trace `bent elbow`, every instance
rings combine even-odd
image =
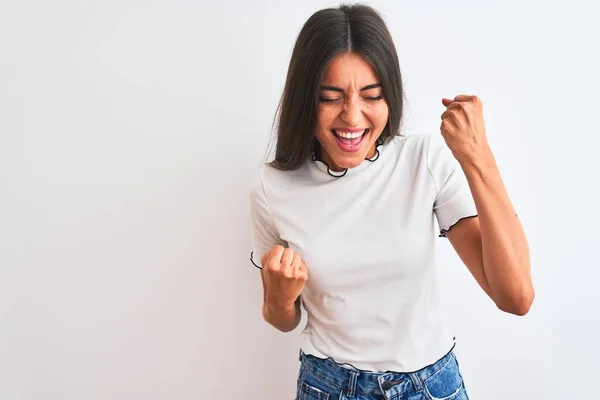
[[[517,296],[512,296],[501,301],[496,303],[498,308],[504,312],[512,314],[518,316],[524,316],[529,313],[535,297],[535,294],[533,289],[526,291]]]
[[[518,316],[525,316],[529,311],[531,306],[531,302],[530,304],[523,302],[511,305],[499,305],[498,307],[501,311],[512,314]]]

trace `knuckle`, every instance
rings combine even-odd
[[[294,258],[294,254],[292,250],[290,249],[286,249],[282,257],[281,261],[283,266],[289,266],[293,264]]]
[[[293,265],[297,266],[297,267],[301,265],[302,261],[301,257],[297,254],[295,254],[293,261]]]
[[[270,273],[273,273],[277,271],[278,269],[276,264],[271,261],[270,261],[265,264],[262,264],[265,266],[265,270]]]
[[[273,254],[272,250],[268,250],[267,252],[263,254],[261,258],[261,262],[266,263],[272,258],[272,254]]]

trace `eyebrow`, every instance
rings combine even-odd
[[[343,93],[344,91],[343,89],[338,87],[332,86],[328,86],[324,85],[326,86],[321,86],[320,89],[323,90],[339,92]],[[366,86],[360,89],[360,91],[363,91],[380,87],[382,87],[382,83],[375,83]]]

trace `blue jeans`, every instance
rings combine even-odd
[[[451,351],[435,363],[414,372],[406,373],[389,372],[381,373],[370,372],[342,366],[331,359],[323,359],[306,354],[300,349],[300,369],[297,384],[297,400],[451,400],[469,400],[455,354]]]

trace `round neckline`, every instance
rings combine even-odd
[[[379,137],[376,142],[376,151],[375,155],[371,158],[366,157],[363,162],[355,167],[349,169],[347,168],[342,171],[335,171],[331,170],[329,166],[325,161],[317,159],[315,150],[312,151],[311,155],[311,159],[316,167],[323,172],[327,173],[330,176],[336,178],[340,178],[346,175],[349,170],[356,171],[361,170],[367,167],[379,159],[381,155],[381,149],[385,144],[384,140]]]

